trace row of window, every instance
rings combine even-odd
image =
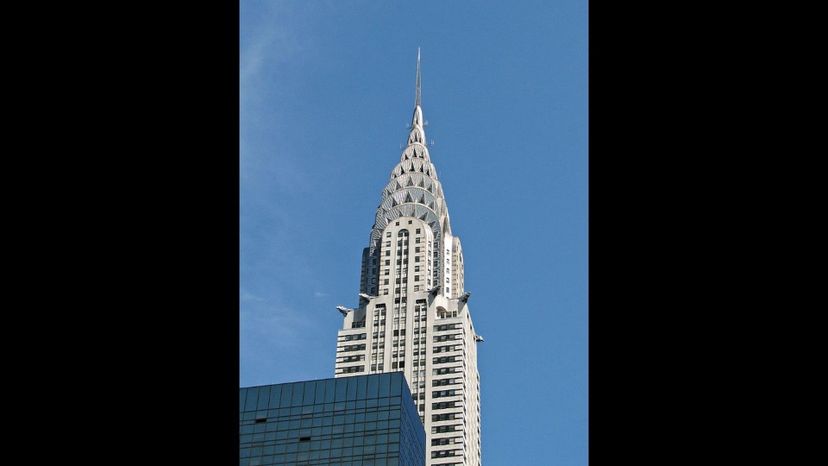
[[[451,408],[462,407],[461,401],[451,401],[447,402],[442,402],[432,403],[432,410],[446,409]]]
[[[442,438],[432,439],[431,444],[433,446],[438,446],[456,444],[462,444],[463,442],[462,437],[448,437]]]
[[[457,425],[437,426],[432,426],[431,433],[438,433],[455,432],[462,431],[462,426],[458,424]]]
[[[366,333],[359,333],[361,334],[357,334],[345,335],[340,337],[340,341],[362,340],[366,339],[367,335]]]
[[[458,456],[462,456],[462,450],[458,449],[456,450],[451,450],[433,451],[431,454],[431,458],[438,458]]]
[[[342,347],[341,348],[341,352],[347,352],[354,351],[365,350],[366,346],[365,342],[362,344],[350,345],[346,345]]]
[[[453,385],[457,385],[462,383],[462,379],[458,378],[451,378],[447,379],[438,379],[432,380],[432,387],[440,386]]]
[[[341,419],[337,425],[328,425],[319,427],[296,429],[290,429],[281,426],[285,422],[280,422],[278,429],[275,423],[256,425],[240,426],[240,443],[242,447],[252,442],[253,445],[279,445],[294,442],[298,439],[308,436],[314,440],[321,440],[330,439],[336,442],[343,442],[350,443],[352,439],[357,439],[355,444],[372,443],[375,437],[382,437],[400,427],[401,419],[396,419],[372,421],[363,420],[341,423]],[[351,415],[348,417],[366,419],[367,415]]]
[[[251,443],[241,442],[242,448],[248,447],[260,447],[278,452],[289,451],[296,448],[297,440],[302,443],[304,439],[310,442],[311,449],[324,449],[396,442],[400,441],[400,435],[397,430],[401,424],[396,423],[394,428],[366,433],[362,431],[352,432],[348,434],[332,434],[332,429],[317,429],[317,433],[307,433],[303,436],[294,431],[281,441],[255,442]]]
[[[315,440],[330,439],[339,439],[358,438],[357,443],[362,445],[363,439],[367,442],[376,435],[383,435],[387,433],[392,433],[401,426],[401,419],[392,419],[379,421],[356,421],[348,423],[330,426],[296,429],[287,430],[283,428],[276,428],[275,423],[240,426],[240,443],[242,447],[251,442],[262,444],[282,444],[294,442],[298,439],[304,437],[310,437]]]
[[[381,337],[372,344],[372,350],[382,349],[384,350],[386,346],[385,341],[383,336],[379,336]],[[406,340],[394,340],[391,347],[395,350],[399,349],[401,351],[405,350]],[[414,345],[416,345],[419,343],[415,340]]]
[[[383,420],[387,418],[394,419],[400,418],[400,411],[395,408],[401,401],[401,396],[395,396],[378,399],[362,400],[301,406],[298,410],[291,408],[279,408],[267,410],[244,412],[240,414],[242,425],[254,425],[255,421],[263,418],[270,422],[274,421],[278,422],[289,421],[294,428],[323,426],[338,423],[334,420],[343,417],[345,423],[364,419],[352,417],[355,415],[366,414],[365,420]]]
[[[384,399],[388,403],[386,396],[400,396],[401,392],[406,390],[405,378],[398,374],[388,373],[375,378],[365,377],[352,377],[292,383],[240,389],[240,412],[267,409],[295,407],[296,414],[301,414],[311,407],[307,405],[352,401],[357,402],[367,397],[366,406],[372,406],[382,405]],[[343,404],[341,410],[347,406]],[[378,397],[378,401],[372,399]]]
[[[434,336],[433,338],[433,342],[440,342],[454,340],[458,340],[461,338],[456,338],[460,335],[458,334],[449,334],[451,335],[446,335]]]
[[[432,415],[432,421],[434,422],[445,421],[449,420],[460,419],[462,418],[460,413],[449,413],[445,414],[438,414]]]
[[[461,345],[448,345],[446,346],[438,346],[433,348],[433,353],[449,352],[454,351],[460,350],[462,347]]]
[[[459,394],[457,389],[452,389],[451,390],[447,390],[435,391],[432,392],[432,398],[436,398],[454,396]]]
[[[452,323],[454,324],[450,324],[436,325],[434,326],[434,330],[435,332],[440,331],[453,330],[458,329],[462,329],[462,323]]]
[[[386,237],[390,238],[391,236],[391,232],[389,231],[387,232],[386,233]],[[421,234],[421,229],[419,228],[416,229],[416,234]],[[399,221],[395,221],[395,226],[399,226],[400,225]],[[408,224],[412,224],[413,221],[412,220],[408,220]],[[401,230],[401,232],[406,232],[406,234],[408,233],[407,230]]]
[[[364,354],[360,354],[358,355],[354,355],[346,356],[339,358],[338,358],[337,362],[340,363],[346,363],[362,361],[366,358]]]
[[[294,465],[299,464],[354,466],[370,465],[375,466],[397,466],[411,464],[409,460],[396,451],[375,451],[366,447],[366,451],[353,449],[345,449],[330,456],[325,455],[326,450],[315,452],[299,452],[269,456],[244,458],[240,459],[240,466]]]
[[[457,356],[451,356],[449,357],[443,357],[433,358],[433,363],[436,364],[450,363],[455,362],[459,362],[463,360],[458,358]]]

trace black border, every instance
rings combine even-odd
[[[37,347],[36,360],[26,363],[33,375],[17,381],[27,384],[27,397],[49,399],[59,414],[60,436],[34,451],[40,458],[52,451],[59,457],[150,464],[238,464],[239,316],[239,1],[191,5],[113,5],[31,12],[43,21],[20,34],[32,48],[30,63],[18,69],[31,87],[14,88],[29,112],[14,114],[38,127],[18,159],[28,165],[15,170],[17,180],[34,175],[14,189],[31,204],[24,206],[26,231],[14,246],[26,267],[14,268],[22,278],[34,278],[32,290],[17,289],[14,293],[31,301],[20,313],[32,320],[15,328],[36,330],[21,348]]]
[[[685,460],[709,461],[711,451],[722,445],[720,430],[729,408],[722,405],[724,381],[719,343],[729,313],[714,296],[717,287],[737,277],[727,277],[727,227],[720,204],[729,202],[717,191],[731,154],[715,140],[727,115],[728,89],[723,86],[722,48],[711,20],[721,21],[720,11],[694,10],[684,6],[638,5],[590,2],[589,211],[589,442],[590,464],[615,464],[626,459],[638,464],[665,464]]]

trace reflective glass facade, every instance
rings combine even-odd
[[[402,372],[388,373],[252,387],[240,389],[240,466],[275,465],[401,466],[425,466],[425,432]]]

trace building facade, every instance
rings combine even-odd
[[[338,307],[344,316],[342,329],[338,332],[335,377],[391,372],[404,373],[426,433],[426,464],[431,465],[452,465],[477,466],[481,464],[480,377],[477,368],[476,344],[483,340],[475,332],[468,304],[470,294],[465,291],[463,253],[460,238],[452,233],[446,200],[426,143],[421,96],[420,56],[418,50],[415,105],[407,143],[382,192],[367,247],[363,250],[359,305],[353,309]]]
[[[240,388],[240,466],[278,465],[400,466],[423,466],[425,462],[425,433],[402,373],[386,373],[337,379],[328,379],[244,388]]]

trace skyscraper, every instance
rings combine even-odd
[[[335,377],[398,371],[403,372],[425,427],[427,465],[480,465],[480,378],[477,369],[476,343],[483,340],[475,332],[468,304],[469,293],[465,292],[463,254],[460,239],[452,233],[446,200],[426,143],[421,96],[420,54],[418,49],[414,110],[407,144],[382,191],[368,245],[363,251],[359,298],[359,305],[354,309],[338,307],[344,316],[343,327],[338,333]]]

